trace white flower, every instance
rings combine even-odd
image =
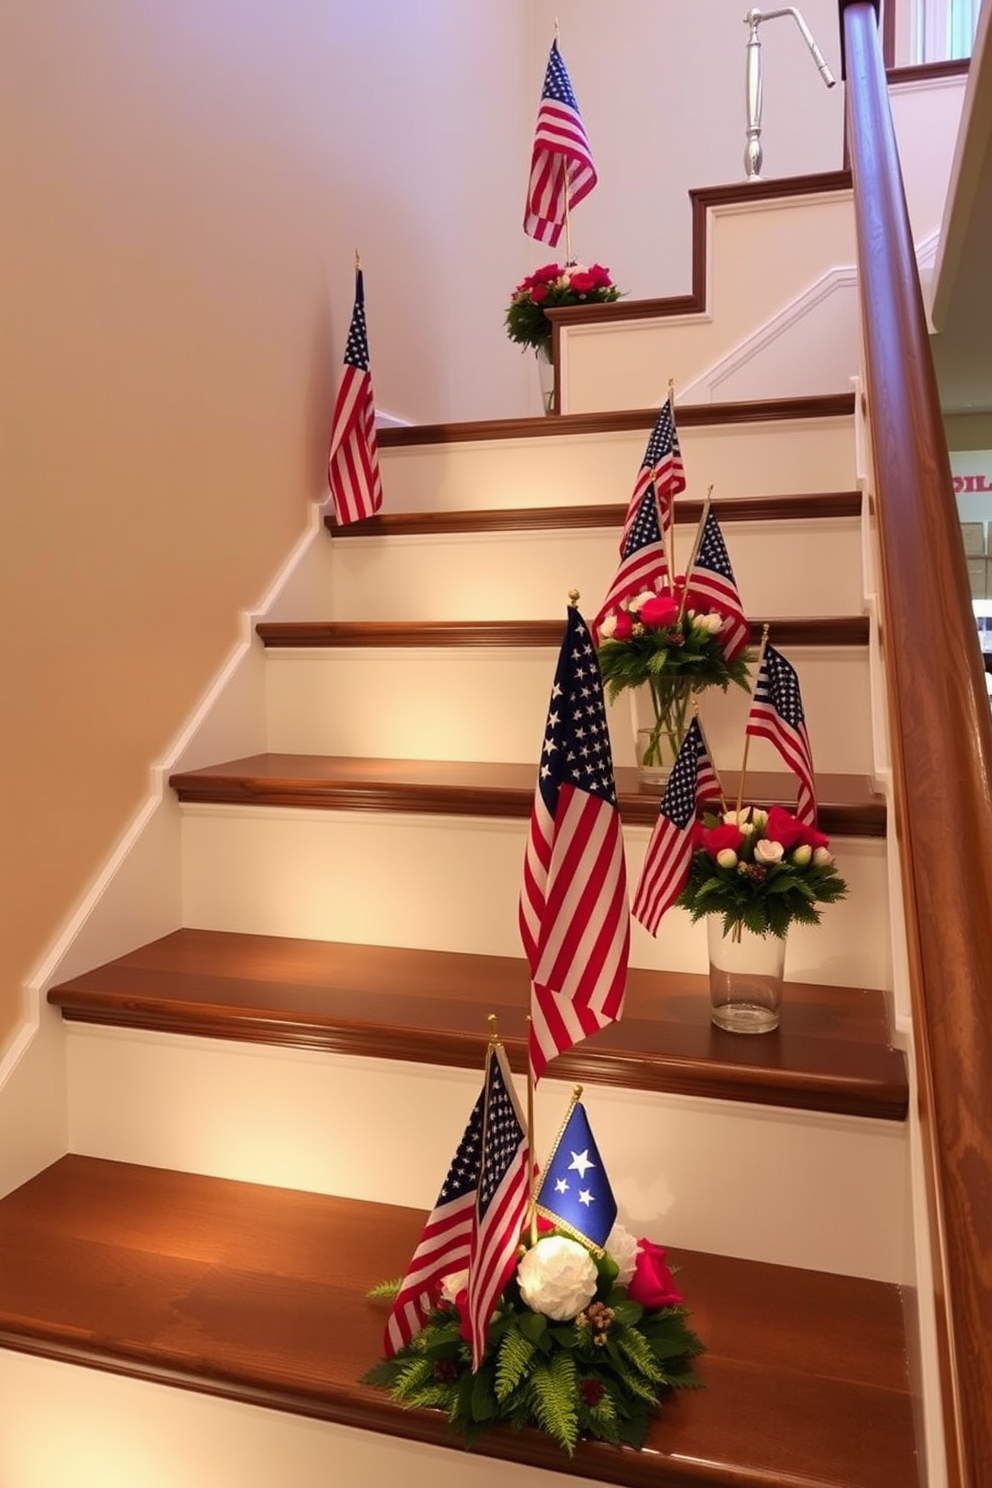
[[[739,811],[733,810],[729,810],[723,813],[722,819],[725,824],[739,825],[743,830],[744,825],[750,822],[752,813],[752,807],[748,806],[743,808]]]
[[[724,618],[720,615],[714,612],[709,612],[708,614],[696,617],[694,623],[696,627],[710,634],[715,634],[720,631],[724,623]]]
[[[767,839],[761,839],[755,844],[754,855],[756,861],[763,864],[770,864],[779,862],[783,858],[784,850],[781,843],[771,841]]]
[[[802,844],[793,851],[792,860],[795,865],[801,867],[807,866],[811,861],[813,850],[809,844]]]
[[[716,859],[717,864],[723,868],[727,869],[731,869],[736,866],[738,861],[736,852],[732,849],[728,848],[724,848],[718,852]]]
[[[820,846],[815,849],[812,859],[814,866],[819,867],[832,866],[835,860],[833,855],[827,848]]]
[[[767,823],[768,818],[768,814],[765,810],[755,807],[751,809],[751,819],[758,828],[764,828]]]
[[[633,1276],[634,1272],[639,1243],[638,1239],[622,1225],[618,1221],[613,1227],[605,1243],[605,1250],[618,1267],[617,1285],[627,1286]]]
[[[644,590],[634,596],[629,598],[627,602],[627,607],[630,612],[638,613],[643,604],[656,597],[654,591],[650,590]]]
[[[446,1275],[441,1281],[440,1294],[441,1299],[452,1305],[456,1303],[459,1293],[466,1290],[468,1279],[468,1269]]]
[[[585,1308],[595,1295],[598,1279],[595,1264],[584,1246],[566,1237],[553,1235],[541,1239],[524,1255],[519,1264],[517,1276],[522,1298],[528,1307],[557,1321],[569,1321]]]
[[[615,612],[610,612],[603,619],[599,627],[600,636],[605,639],[611,638],[615,632],[617,622],[617,618]]]

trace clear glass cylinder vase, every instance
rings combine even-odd
[[[638,774],[641,785],[652,790],[664,790],[691,720],[691,685],[681,680],[659,679],[631,691],[631,703]]]
[[[541,344],[535,350],[543,413],[548,416],[555,413],[555,370],[552,358],[550,344]]]
[[[707,919],[711,1013],[712,1022],[722,1029],[736,1033],[755,1034],[770,1032],[779,1026],[786,947],[786,940],[770,934],[763,936],[752,933],[738,923],[728,934],[723,934],[723,916],[713,913]]]

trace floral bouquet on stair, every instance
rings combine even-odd
[[[686,1310],[663,1249],[616,1224],[617,1207],[577,1091],[533,1203],[527,1143],[501,1048],[491,1049],[485,1086],[405,1278],[374,1288],[370,1296],[392,1301],[385,1339],[385,1356],[362,1380],[386,1389],[405,1406],[442,1409],[467,1447],[501,1421],[518,1431],[528,1426],[547,1432],[570,1456],[582,1436],[640,1448],[657,1404],[672,1388],[699,1386],[691,1361],[703,1348],[688,1326]]]

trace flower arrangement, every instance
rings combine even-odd
[[[582,1435],[619,1445],[642,1446],[660,1397],[669,1389],[701,1386],[690,1361],[704,1349],[686,1323],[687,1312],[666,1261],[666,1250],[615,1223],[602,1251],[594,1251],[552,1226],[531,1245],[521,1245],[516,1268],[491,1317],[482,1364],[474,1374],[465,1323],[467,1271],[445,1277],[425,1326],[411,1342],[367,1372],[362,1382],[386,1389],[407,1407],[434,1407],[447,1411],[450,1428],[470,1446],[500,1421],[517,1431],[531,1425],[547,1432],[571,1456]],[[401,1286],[397,1280],[375,1288],[370,1296],[393,1299]]]
[[[603,618],[598,627],[600,641],[597,650],[602,677],[611,703],[623,690],[648,685],[655,718],[641,762],[648,767],[674,761],[686,731],[691,694],[715,685],[726,691],[731,683],[749,689],[748,654],[741,651],[728,657],[723,644],[727,617],[716,609],[698,611],[685,605],[684,579],[676,578],[675,589],[657,593],[649,588],[625,600]]]
[[[506,330],[511,340],[527,347],[551,349],[552,325],[546,314],[547,309],[584,304],[610,303],[621,297],[621,292],[612,281],[609,269],[597,264],[586,266],[572,262],[564,265],[550,264],[540,268],[523,280],[513,292],[505,317]]]
[[[695,827],[694,846],[687,882],[675,903],[689,911],[693,922],[707,915],[723,915],[723,933],[740,938],[742,928],[758,936],[785,937],[791,923],[818,924],[821,916],[817,905],[835,902],[848,894],[848,886],[837,872],[828,837],[780,806],[763,809],[747,806],[718,815],[706,814]]]

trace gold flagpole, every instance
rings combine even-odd
[[[720,785],[720,799],[723,812],[727,811],[727,802],[720,779],[713,761],[713,757],[706,738],[700,715],[698,697],[693,693],[692,700],[693,712],[714,773]]]
[[[701,545],[705,524],[710,510],[713,487],[711,483],[708,489],[689,559],[685,572],[686,586],[683,592],[678,618],[681,622],[686,605],[688,593],[689,578]]]
[[[745,728],[743,757],[736,808],[738,823],[743,800],[750,737]],[[754,686],[751,697],[751,708],[753,706],[769,634],[769,624],[764,624],[757,662]]]

